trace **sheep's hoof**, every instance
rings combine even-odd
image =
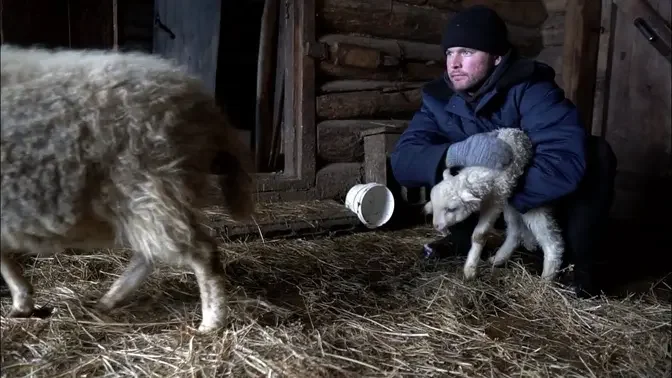
[[[471,279],[475,278],[477,274],[477,266],[468,265],[464,267],[464,274],[465,278],[470,280]]]
[[[223,301],[218,303],[213,303],[208,309],[203,312],[203,318],[197,330],[200,333],[209,333],[220,329],[224,327],[226,323],[227,317],[227,310]]]
[[[30,318],[33,314],[35,312],[35,308],[32,306],[24,306],[20,307],[13,307],[10,311],[7,316],[10,318]]]
[[[492,256],[487,259],[488,263],[492,265],[494,267],[501,267],[503,264],[504,266],[505,261],[501,260],[496,258],[496,256]]]

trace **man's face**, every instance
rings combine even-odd
[[[473,88],[481,84],[487,77],[491,71],[491,69],[500,63],[501,58],[482,51],[460,47],[451,47],[446,52],[446,69],[451,82],[455,90],[468,92]]]

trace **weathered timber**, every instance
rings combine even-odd
[[[259,211],[256,219],[245,222],[238,222],[230,220],[226,214],[226,210],[218,206],[210,206],[203,209],[209,218],[205,225],[209,230],[212,236],[226,240],[265,238],[292,237],[319,234],[332,231],[336,229],[350,229],[360,224],[356,215],[338,202],[333,200],[319,200],[302,199],[292,201],[297,208],[308,209],[300,214],[294,212],[290,215],[283,214],[283,205],[279,206],[272,202],[262,200],[257,206]]]
[[[364,150],[364,181],[368,183],[377,183],[385,185],[394,186],[393,178],[388,175],[388,157],[393,148],[404,129],[408,126],[408,121],[393,126],[379,125],[361,131],[358,136],[363,140]]]
[[[563,82],[559,79],[562,77],[563,69],[563,60],[564,46],[551,46],[543,49],[535,58],[537,60],[547,64],[553,68],[556,72],[556,81],[559,85],[563,86]]]
[[[563,3],[567,0],[398,0],[401,2],[414,5],[424,5],[434,7],[440,9],[445,9],[457,12],[474,5],[485,5],[496,11],[505,21],[514,25],[518,25],[528,27],[537,27],[543,24],[550,12],[555,11],[560,11],[564,8]]]
[[[399,65],[399,59],[385,54],[378,50],[341,42],[336,42],[328,45],[329,59],[333,64],[344,66],[349,66],[363,68],[376,69],[380,67],[391,67]]]
[[[569,99],[574,102],[579,110],[585,127],[591,131],[591,127],[598,53],[599,35],[601,16],[601,2],[596,0],[569,0],[566,16],[565,31],[565,39],[562,65],[563,87]]]
[[[663,9],[655,9],[648,0],[613,0],[617,7],[624,15],[630,19],[640,32],[639,40],[651,43],[654,48],[670,62],[672,62],[672,30],[665,18],[669,18],[669,4],[667,7],[667,15],[659,14]]]
[[[391,116],[408,114],[418,109],[421,104],[421,88],[416,89],[387,93],[380,91],[365,91],[342,93],[333,93],[321,95],[316,98],[316,114],[319,119],[340,119],[363,118],[373,118],[377,116]]]
[[[550,13],[548,18],[544,24],[541,30],[542,39],[544,48],[551,46],[562,46],[564,42],[565,26],[565,12],[553,12],[555,13]]]
[[[214,94],[215,93],[220,27],[221,2],[217,0],[207,0],[193,3],[185,2],[175,2],[167,0],[155,0],[155,14],[162,25],[169,25],[170,33],[159,27],[154,28],[153,47],[153,52],[185,66],[189,72],[198,76],[203,82],[207,90]]]
[[[399,68],[384,67],[377,69],[367,69],[356,67],[341,66],[325,61],[320,61],[318,68],[318,74],[327,79],[335,79],[340,78],[391,81],[428,81],[441,77],[445,69],[443,64],[408,63]]]
[[[608,98],[610,85],[611,60],[612,36],[616,19],[612,11],[615,6],[612,0],[601,0],[602,9],[600,22],[602,30],[599,40],[598,49],[598,56],[596,68],[596,77],[593,110],[592,128],[591,130],[592,134],[602,136],[605,132],[605,123],[606,113],[608,108],[606,102]]]
[[[599,51],[607,58],[605,77],[608,82],[608,92],[600,94],[603,109],[596,109],[601,115],[601,124],[594,126],[594,130],[599,130],[611,145],[618,161],[612,216],[647,225],[655,226],[654,217],[662,212],[669,212],[672,202],[660,199],[669,197],[672,187],[672,75],[669,61],[644,39],[641,33],[633,23],[632,15],[620,11],[612,12],[610,47]],[[647,0],[670,24],[672,6],[669,0]]]
[[[255,126],[254,131],[255,141],[254,148],[256,168],[259,171],[267,171],[269,167],[268,162],[271,158],[271,152],[273,141],[273,122],[276,118],[271,100],[273,93],[273,82],[276,71],[272,68],[276,65],[275,53],[277,48],[274,39],[278,31],[277,25],[279,4],[281,0],[266,0],[264,6],[262,16],[262,21],[259,40],[257,71],[257,80],[255,112]]]
[[[423,188],[409,188],[401,186],[396,180],[392,172],[389,157],[395,146],[399,138],[407,126],[399,127],[392,127],[387,125],[364,130],[360,133],[364,146],[364,182],[368,183],[373,182],[379,183],[387,186],[392,192],[398,202],[400,211],[402,216],[407,216],[406,211],[401,209],[405,208],[410,211],[409,205],[421,204],[427,201],[427,191]]]
[[[318,123],[317,128],[317,143],[318,157],[323,161],[327,163],[362,162],[365,157],[365,148],[360,136],[361,132],[366,130],[379,128],[385,126],[393,130],[401,131],[406,128],[408,124],[408,120],[328,120]]]
[[[317,171],[316,178],[316,189],[318,198],[323,199],[330,199],[340,197],[344,197],[352,186],[362,183],[362,163],[351,162],[349,163],[338,163],[330,164]]]
[[[359,46],[377,50],[387,55],[400,59],[408,60],[431,61],[440,61],[444,59],[444,55],[440,44],[434,44],[393,39],[376,38],[352,35],[336,34],[328,34],[320,37],[319,42],[324,43],[330,46],[337,44],[346,44]]]
[[[441,39],[441,32],[447,22],[456,13],[448,10],[441,10],[428,6],[415,6],[398,2],[394,0],[369,0],[365,2],[357,0],[321,0],[322,7],[317,10],[323,28],[322,33],[354,33],[385,38],[393,38],[439,44]],[[526,55],[536,55],[542,48],[542,43],[546,38],[542,37],[543,31],[538,28],[531,28],[509,25],[510,41]]]
[[[359,91],[372,90],[380,90],[385,92],[419,88],[428,82],[424,81],[412,82],[390,81],[366,80],[352,80],[346,79],[344,80],[338,80],[327,82],[320,87],[320,93],[333,93]]]

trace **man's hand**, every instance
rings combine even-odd
[[[451,145],[448,149],[446,155],[446,163],[447,167],[459,166],[463,167],[472,166],[482,166],[494,169],[503,169],[513,160],[513,152],[511,148],[507,143],[496,137],[496,133],[487,133],[475,134],[465,140]]]

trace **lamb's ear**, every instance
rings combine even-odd
[[[427,201],[423,208],[423,210],[425,215],[428,215],[433,213],[433,206],[431,201]]]
[[[481,201],[481,199],[475,196],[468,190],[464,190],[460,193],[460,197],[463,201],[468,202],[475,202],[477,203]]]
[[[446,169],[444,169],[443,174],[443,179],[446,180],[447,180],[453,177],[450,171],[450,168]]]

